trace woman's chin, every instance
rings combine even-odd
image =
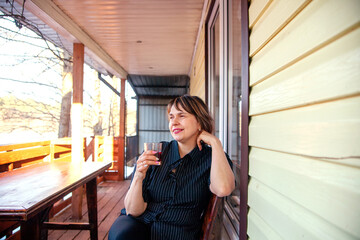
[[[183,142],[184,139],[183,138],[180,134],[172,134],[173,139],[177,141],[178,142]]]
[[[174,135],[176,136],[173,135],[173,137],[172,135],[173,139],[179,142],[181,142],[181,140],[182,138],[178,136]]]

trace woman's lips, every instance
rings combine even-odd
[[[173,129],[173,133],[176,134],[180,133],[180,132],[184,130],[181,129]]]

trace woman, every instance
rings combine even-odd
[[[161,162],[157,159],[152,151],[146,151],[138,158],[131,185],[126,195],[125,200],[126,215],[120,216],[114,223],[109,232],[109,240],[118,239],[167,239],[171,240],[184,239],[199,239],[202,221],[201,217],[207,205],[212,192],[221,197],[229,195],[233,191],[235,184],[234,176],[231,167],[231,162],[223,150],[220,140],[212,134],[213,130],[213,121],[204,102],[196,96],[183,95],[170,101],[167,108],[169,123],[169,129],[174,140],[170,142],[163,142]]]

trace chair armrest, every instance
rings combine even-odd
[[[202,226],[202,234],[200,238],[202,240],[209,240],[212,232],[213,232],[215,224],[216,217],[221,209],[223,202],[223,198],[219,197],[218,197],[214,194],[212,194],[208,205],[204,215],[204,218]]]

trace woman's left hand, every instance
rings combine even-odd
[[[198,137],[197,138],[197,144],[201,152],[202,148],[202,146],[201,141],[205,142],[204,143],[209,145],[212,146],[215,144],[221,144],[220,140],[217,137],[210,133],[205,131],[201,131]]]

